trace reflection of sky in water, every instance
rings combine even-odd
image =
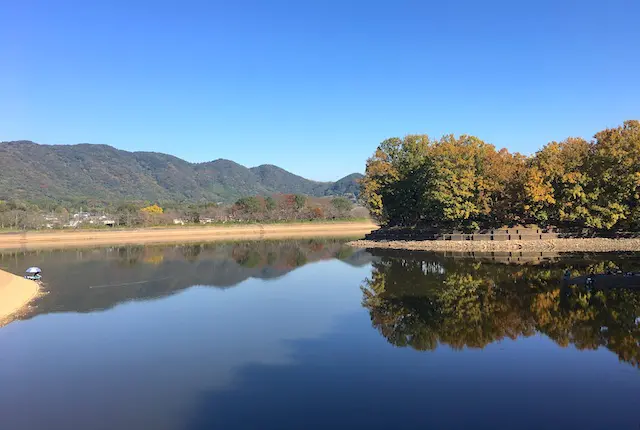
[[[393,347],[372,325],[370,314],[362,305],[361,281],[371,276],[371,266],[354,267],[336,260],[307,264],[271,281],[250,278],[230,289],[195,286],[168,297],[116,305],[106,311],[87,313],[50,313],[0,328],[0,429],[65,429],[172,430],[256,428],[261,429],[391,428],[528,429],[613,429],[636,428],[640,421],[638,398],[640,391],[640,372],[606,349],[579,351],[573,345],[563,348],[542,334],[491,342],[482,349],[454,350],[443,344],[428,352]],[[436,262],[421,262],[420,274],[443,274],[444,266]]]
[[[226,290],[194,287],[168,299],[122,304],[109,311],[86,314],[50,314],[11,324],[0,331],[0,343],[3,352],[0,361],[0,378],[3,382],[0,415],[21,420],[12,423],[12,429],[27,428],[41,416],[44,421],[88,428],[135,428],[135,424],[157,428],[178,428],[190,405],[201,391],[229,387],[237,369],[250,364],[286,365],[291,363],[289,342],[323,336],[330,332],[343,314],[361,312],[359,282],[369,274],[369,268],[352,268],[338,260],[307,265],[276,281],[248,280],[234,288]],[[21,416],[11,412],[38,404],[37,410]]]

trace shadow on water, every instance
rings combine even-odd
[[[108,309],[124,302],[135,300],[149,300],[169,296],[195,285],[223,288],[233,287],[250,278],[275,280],[304,265],[322,260],[337,259],[353,266],[364,266],[372,261],[371,254],[363,250],[355,250],[345,245],[344,240],[326,239],[310,239],[290,241],[262,241],[176,245],[110,247],[0,253],[0,267],[20,275],[26,267],[35,265],[42,268],[47,292],[34,302],[32,310],[21,317],[25,319],[52,312],[89,312]]]
[[[634,254],[590,254],[564,256],[537,260],[535,264],[499,264],[486,255],[479,258],[452,258],[430,253],[414,254],[372,252],[380,258],[374,262],[371,276],[363,281],[363,305],[369,312],[373,327],[393,345],[423,351],[431,351],[443,344],[455,349],[484,347],[491,343],[507,338],[512,339],[542,333],[563,347],[572,345],[581,350],[593,350],[603,347],[617,354],[619,359],[640,368],[640,290],[627,288],[623,284],[617,288],[595,289],[567,283],[564,278],[567,271],[577,275],[604,273],[612,268],[622,267],[631,271],[640,269],[640,259]]]

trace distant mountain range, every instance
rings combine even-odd
[[[0,200],[14,199],[29,201],[53,200],[60,201],[70,201],[87,198],[109,200],[192,201],[218,201],[231,202],[240,197],[254,195],[269,195],[275,193],[295,193],[317,196],[341,195],[345,193],[359,194],[357,180],[363,176],[355,172],[335,182],[321,182],[309,180],[273,165],[264,165],[248,168],[229,160],[222,159],[201,163],[191,163],[171,155],[152,152],[128,152],[105,145],[87,144],[65,145],[42,145],[29,141],[0,142]]]

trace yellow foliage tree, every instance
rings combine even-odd
[[[156,204],[154,204],[141,209],[141,212],[152,215],[159,215],[163,214],[163,209]]]

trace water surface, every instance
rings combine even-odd
[[[0,267],[18,273],[32,264],[42,267],[49,290],[23,318],[0,329],[0,416],[5,429],[323,429],[327,428],[550,429],[637,429],[640,424],[640,292],[629,289],[588,289],[563,283],[563,273],[569,268],[575,275],[603,271],[615,265],[627,270],[640,269],[640,256],[632,254],[577,255],[528,258],[353,250],[334,240],[309,240],[290,242],[257,242],[176,246],[123,247],[0,254]]]

